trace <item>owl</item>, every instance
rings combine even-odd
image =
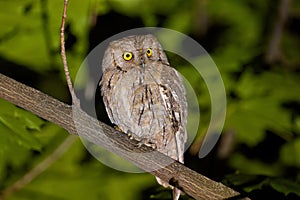
[[[186,129],[187,119],[187,102],[185,89],[181,78],[177,71],[171,67],[165,54],[160,44],[154,35],[149,34],[147,35],[133,35],[111,42],[105,51],[102,63],[102,70],[103,74],[100,82],[101,92],[106,110],[111,121],[114,124],[125,133],[129,133],[136,139],[152,145],[160,152],[182,163],[184,162],[184,146],[187,139],[187,133]],[[171,186],[173,189],[173,200],[179,199],[180,194],[180,190]],[[158,178],[158,182],[165,187],[170,186]]]

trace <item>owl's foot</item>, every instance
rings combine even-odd
[[[154,143],[149,140],[151,139],[143,138],[142,138],[135,136],[134,135],[132,132],[128,131],[127,134],[129,138],[129,139],[138,141],[138,145],[137,143],[138,148],[139,148],[143,145],[150,147],[153,149],[156,149],[156,144],[154,144]]]
[[[156,147],[156,143],[155,145],[154,143],[149,140],[151,139],[144,138],[140,139],[140,140],[138,144],[139,149],[142,145],[144,145],[150,147],[153,149],[154,149],[158,148]]]
[[[140,138],[136,136],[131,132],[128,130],[127,133],[127,137],[128,135],[129,139],[133,140],[133,139],[139,142],[141,141],[141,138]]]
[[[121,128],[119,126],[115,125],[114,128],[114,129],[118,131],[123,132]]]
[[[132,140],[134,139],[137,140],[137,138],[134,137],[132,132],[128,131],[127,130],[127,135],[131,141]],[[139,141],[140,140],[138,140],[138,141]]]
[[[172,197],[173,195],[173,200],[178,200],[180,196],[181,192],[179,189],[171,185],[170,185],[166,182],[157,177],[156,178],[158,183],[164,187],[166,188],[169,187],[173,190],[173,193]]]

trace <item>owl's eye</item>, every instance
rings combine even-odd
[[[147,57],[151,57],[152,55],[152,49],[150,48],[149,47],[146,51]]]
[[[127,61],[131,60],[133,56],[134,55],[130,52],[125,52],[123,55],[123,59]]]

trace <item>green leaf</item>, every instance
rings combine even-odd
[[[40,133],[42,124],[44,126],[44,121],[29,112],[17,107],[10,103],[0,98],[0,139],[1,137],[0,144],[0,183],[5,177],[6,171],[8,166],[13,169],[21,167],[24,163],[28,162],[30,155],[30,150],[41,150],[42,146],[36,136]]]
[[[223,181],[225,184],[230,185],[238,186],[239,187],[246,192],[249,193],[255,190],[259,190],[262,189],[262,188],[266,182],[266,177],[262,176],[245,174],[243,173],[237,173],[235,174],[231,174],[227,175]]]
[[[252,159],[250,159],[239,153],[235,153],[235,154],[231,156],[229,161],[229,165],[238,171],[242,173],[256,175],[260,175],[273,176],[281,174],[281,169],[279,165],[271,164],[264,163],[263,161]]]
[[[292,181],[285,179],[281,179],[278,178],[274,179],[270,179],[270,183],[269,183],[274,189],[287,195],[291,193],[297,194],[300,198],[300,184],[293,181]]]
[[[14,0],[12,1],[0,1],[0,42],[1,40],[0,51],[1,57],[20,65],[25,66],[40,73],[44,73],[48,70],[59,70],[63,77],[63,70],[61,61],[61,57],[59,53],[60,49],[60,32],[61,18],[64,4],[57,0],[49,1]],[[72,50],[68,55],[68,60],[70,68],[70,73],[73,78],[82,61],[87,47],[87,33],[89,29],[89,17],[88,13],[89,1],[73,1],[69,3],[69,10],[67,18],[67,24],[71,24],[69,32],[76,36],[76,44]],[[66,39],[69,37],[66,34]]]
[[[237,173],[238,174],[233,174],[227,175],[224,181],[227,184],[242,187],[244,191],[245,191],[249,193],[255,190],[260,190],[267,186],[271,187],[275,190],[287,196],[289,194],[293,193],[299,196],[300,198],[300,184],[296,182],[287,179],[281,178],[272,178],[261,176],[252,175]]]
[[[237,174],[232,174],[226,175],[225,179],[222,181],[229,185],[239,186],[241,185],[248,184],[246,183],[257,181],[257,179],[260,177],[256,175],[252,175],[241,173],[235,173]]]
[[[264,138],[264,131],[268,129],[274,131],[281,137],[287,140],[291,139],[292,135],[292,129],[291,116],[290,112],[282,107],[283,103],[291,100],[300,102],[300,89],[297,85],[298,80],[298,76],[291,73],[266,72],[258,76],[249,72],[244,74],[236,90],[239,98],[241,99],[237,102],[233,102],[228,108],[228,119],[225,126],[233,128],[237,131],[239,140],[251,146],[255,145]]]
[[[19,145],[29,149],[41,150],[41,145],[37,139],[33,136],[33,131],[40,131],[40,127],[44,124],[43,120],[42,120],[31,113],[22,109],[18,108],[11,104],[1,99],[0,100],[0,107],[2,108],[0,114],[0,123],[2,131],[2,136],[5,138],[9,138],[9,140],[15,141],[16,145]]]
[[[155,178],[151,175],[147,173],[139,174],[134,174],[119,172],[103,165],[93,158],[88,162],[82,162],[86,155],[86,151],[79,138],[68,150],[68,151],[61,156],[55,163],[32,182],[16,193],[12,194],[9,199],[12,200],[17,199],[19,200],[31,198],[38,199],[88,199],[104,199],[111,200],[118,199],[122,200],[133,199],[142,199],[140,192],[143,188],[146,188],[155,183]],[[79,192],[73,192],[75,191],[81,191]]]
[[[22,138],[18,137],[15,132],[14,132],[0,122],[0,139],[1,137],[0,144],[0,184],[1,182],[0,187],[4,184],[5,184],[4,180],[10,178],[15,178],[16,172],[15,170],[19,169],[24,167],[24,164],[31,160],[31,152],[28,150],[33,148],[31,147],[27,147],[30,145],[24,145],[25,141],[21,142]],[[14,173],[9,176],[8,175],[10,171],[14,171]],[[40,149],[40,145],[38,148]]]
[[[285,164],[289,166],[292,166],[300,168],[300,138],[297,138],[290,142],[285,144],[281,149],[280,152],[280,160]]]

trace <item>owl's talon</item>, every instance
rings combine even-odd
[[[156,149],[156,144],[153,143],[148,139],[143,138],[143,140],[142,138],[138,144],[138,148],[139,148],[143,145],[148,146],[146,147],[151,147],[152,149]]]
[[[133,133],[129,131],[127,131],[127,135],[131,141],[132,140],[134,139],[137,140],[133,135]],[[138,139],[138,141],[139,141],[139,140]]]
[[[151,143],[149,147],[150,147],[155,150],[157,148],[156,144]]]
[[[114,129],[118,131],[123,132],[120,127],[115,125],[114,128]]]
[[[138,148],[140,148],[144,143],[139,142],[137,145]]]

